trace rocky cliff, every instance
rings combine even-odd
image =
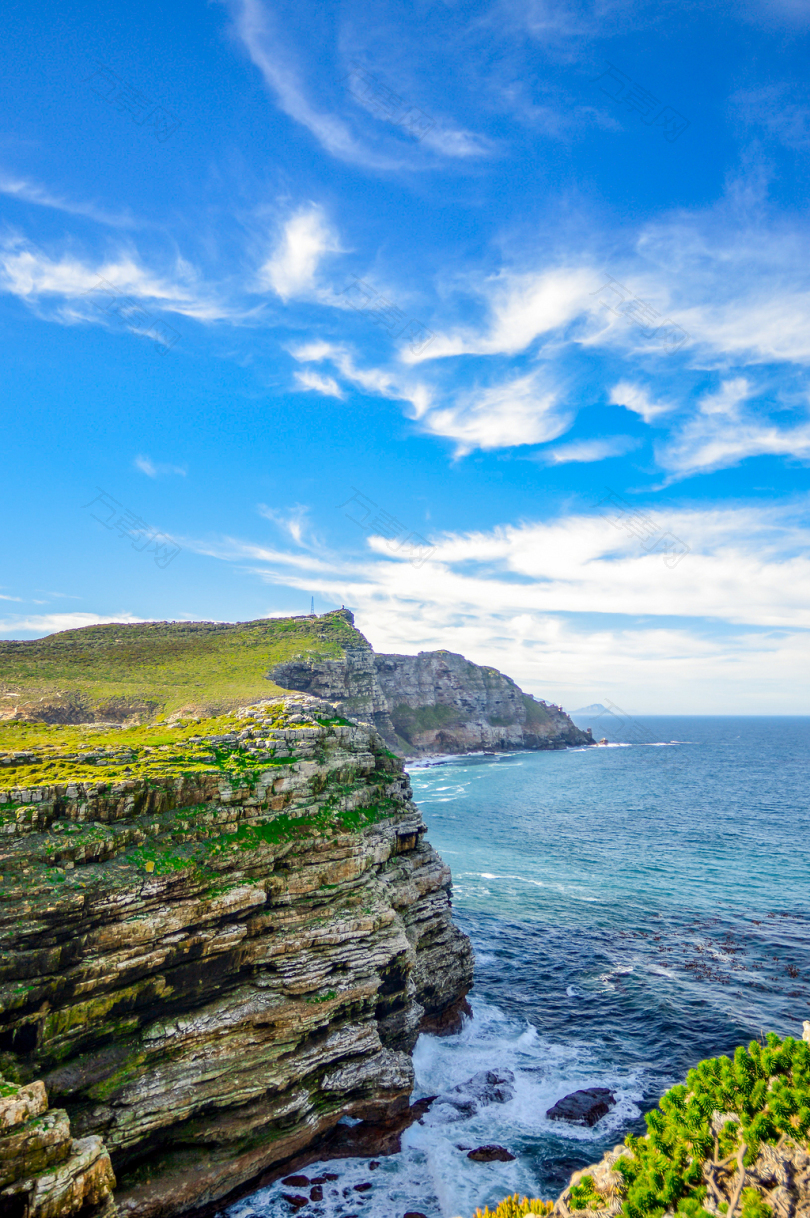
[[[8,722],[0,731],[0,1069],[12,1088],[43,1080],[59,1127],[59,1163],[103,1140],[112,1159],[118,1212],[131,1218],[167,1218],[233,1193],[311,1147],[326,1150],[342,1117],[389,1124],[407,1110],[414,1076],[410,1053],[420,1029],[450,1031],[459,1025],[472,975],[471,945],[450,921],[450,873],[428,843],[401,764],[371,726],[348,721],[324,702],[300,695],[273,700],[220,719],[151,727],[70,727]],[[16,1195],[30,1197],[52,1169],[52,1162],[32,1159]],[[102,1205],[101,1185],[87,1203]]]
[[[336,658],[298,656],[274,666],[268,674],[276,684],[285,688],[310,691],[333,702],[345,712],[373,722],[391,748],[408,756],[504,749],[550,749],[594,743],[590,733],[581,731],[560,708],[525,694],[513,680],[493,668],[472,663],[459,654],[443,650],[419,653],[415,656],[375,653],[362,634],[355,630],[356,639]],[[354,620],[347,611],[341,611],[352,625]]]

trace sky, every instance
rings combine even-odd
[[[631,714],[810,714],[810,488],[808,187],[810,183],[809,0],[547,2],[543,0],[279,0],[96,6],[45,2],[7,8],[0,144],[0,339],[4,523],[0,569],[0,637],[22,640],[101,621],[246,620],[349,606],[375,649],[410,653],[443,647],[505,671],[529,691],[572,709],[607,700]]]

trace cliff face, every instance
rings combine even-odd
[[[484,749],[547,749],[594,743],[590,734],[577,728],[563,711],[524,693],[513,680],[491,667],[479,666],[450,651],[421,652],[416,656],[377,654],[357,631],[358,646],[347,647],[341,657],[325,659],[300,656],[272,667],[268,675],[281,687],[308,691],[330,700],[347,713],[373,722],[391,749],[410,756],[466,752]]]
[[[372,727],[342,720],[329,705],[295,695],[207,723],[115,730],[13,725],[17,746],[0,757],[0,1004],[0,1073],[19,1084],[43,1079],[52,1102],[68,1115],[76,1143],[101,1136],[112,1157],[119,1213],[137,1218],[165,1218],[225,1196],[329,1136],[342,1115],[383,1122],[406,1109],[413,1081],[410,1052],[420,1029],[448,1031],[458,1026],[472,972],[471,945],[450,921],[449,870],[424,839],[425,829],[401,766]]]

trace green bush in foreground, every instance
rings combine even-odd
[[[659,1218],[669,1207],[697,1218],[705,1213],[700,1204],[707,1192],[702,1169],[704,1160],[713,1164],[718,1171],[739,1171],[738,1161],[748,1168],[754,1162],[763,1143],[776,1143],[783,1138],[806,1139],[810,1125],[810,1044],[789,1037],[782,1041],[772,1032],[764,1045],[752,1041],[748,1049],[738,1047],[732,1060],[725,1056],[704,1061],[688,1073],[686,1085],[674,1086],[661,1098],[658,1109],[646,1115],[648,1134],[643,1137],[627,1136],[626,1144],[632,1153],[615,1164],[624,1181],[626,1192],[622,1212],[628,1218]],[[744,1218],[754,1218],[763,1211],[759,1195],[752,1189],[741,1199]],[[713,1116],[731,1117],[721,1125],[712,1126]]]

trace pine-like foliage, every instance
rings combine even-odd
[[[686,1085],[675,1086],[661,1098],[658,1109],[647,1115],[648,1135],[641,1137],[627,1136],[626,1143],[633,1155],[622,1157],[615,1166],[624,1180],[625,1192],[622,1213],[626,1218],[659,1218],[669,1208],[694,1218],[709,1217],[701,1204],[707,1193],[703,1172],[704,1160],[714,1166],[720,1191],[739,1169],[736,1160],[744,1145],[743,1166],[752,1165],[764,1143],[777,1143],[783,1136],[805,1143],[810,1129],[810,1044],[789,1037],[782,1041],[771,1032],[763,1045],[752,1041],[748,1049],[738,1047],[732,1060],[725,1056],[704,1061],[688,1073]],[[741,1218],[764,1218],[769,1212],[755,1189],[744,1190],[735,1209]],[[719,1127],[711,1121],[721,1116],[731,1117]]]

